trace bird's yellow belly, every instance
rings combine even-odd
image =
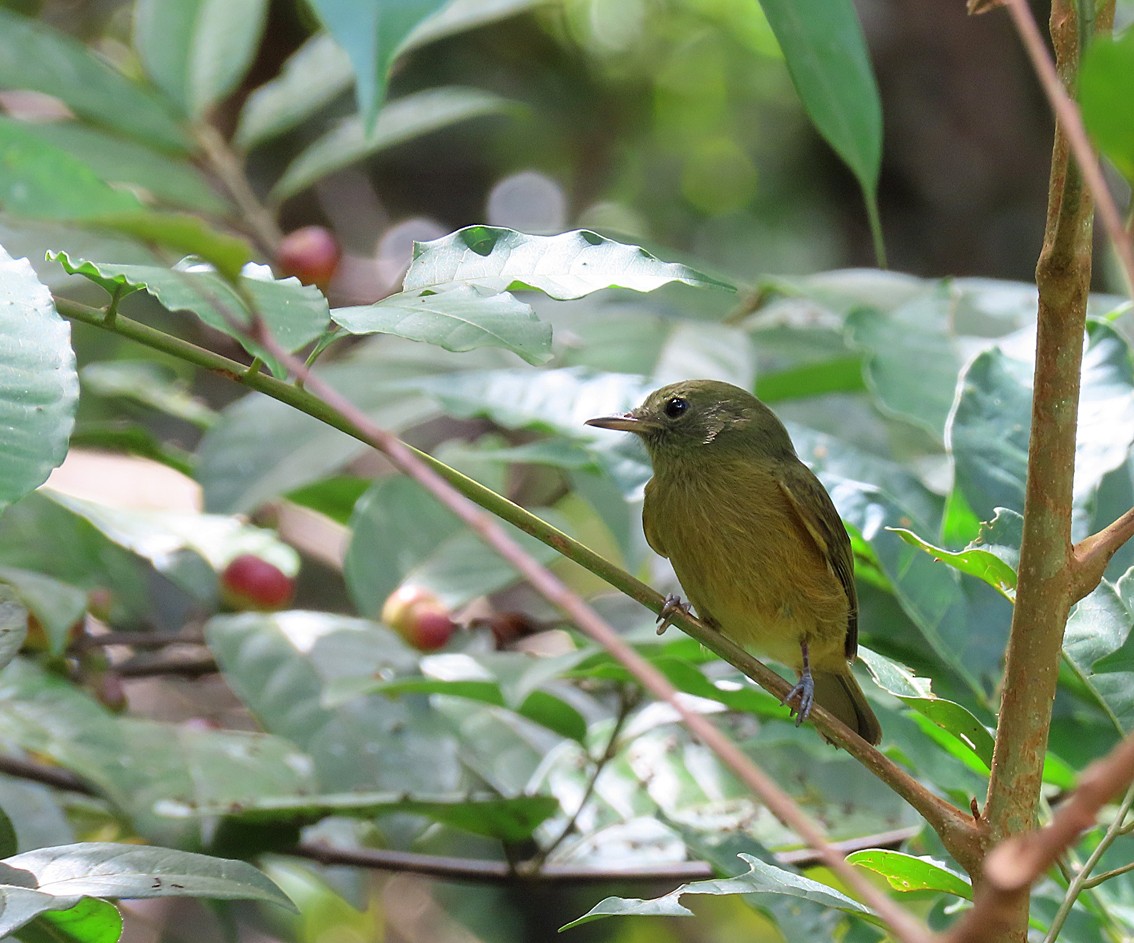
[[[685,595],[699,616],[716,625],[726,635],[749,650],[797,669],[801,667],[800,642],[807,641],[812,669],[845,671],[849,603],[841,584],[815,546],[796,526],[786,503],[763,501],[738,515],[732,505],[740,496],[734,494],[705,494],[690,502],[688,494],[676,505],[652,488],[648,499],[649,529],[666,550]],[[763,488],[762,495],[775,494],[775,489]]]

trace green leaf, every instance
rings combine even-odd
[[[16,656],[23,644],[27,634],[28,622],[28,613],[26,608],[9,587],[0,585],[0,668],[4,667]]]
[[[47,910],[21,929],[17,937],[23,943],[118,943],[122,933],[123,919],[117,907],[110,903],[97,898],[85,897],[66,910]]]
[[[352,535],[344,563],[344,576],[356,609],[364,615],[377,616],[388,596],[403,582],[425,587],[437,594],[449,609],[459,607],[476,597],[502,589],[519,579],[514,569],[486,546],[452,514],[416,483],[405,477],[380,479],[356,505],[350,527]],[[548,563],[559,557],[555,550],[524,534],[515,535],[520,544],[540,562]],[[390,540],[391,534],[399,534],[398,541]]]
[[[145,202],[158,201],[169,205],[218,215],[230,212],[229,204],[217,194],[193,164],[147,145],[96,129],[76,120],[45,122],[25,122],[20,125],[24,131],[65,152],[84,164],[104,182],[125,185],[138,191]]]
[[[685,894],[733,895],[740,894],[775,894],[799,898],[861,916],[872,915],[867,908],[831,887],[790,871],[766,863],[748,854],[740,854],[740,858],[748,864],[750,871],[735,877],[688,883],[662,897],[648,900],[607,897],[583,916],[561,927],[561,931],[607,916],[618,915],[647,915],[690,916],[694,915],[678,901]]]
[[[152,146],[183,152],[190,150],[188,136],[165,103],[150,91],[132,82],[76,40],[37,21],[0,8],[0,88],[37,91],[60,99],[75,113],[95,125],[107,127]]]
[[[882,109],[863,32],[851,0],[761,0],[761,5],[785,57],[788,70],[812,123],[854,174],[862,190],[875,233],[876,245],[881,245],[877,221],[876,195],[882,148]]]
[[[196,513],[115,507],[64,494],[52,492],[50,496],[57,503],[90,522],[111,541],[150,561],[160,570],[173,561],[179,552],[188,549],[198,554],[219,572],[233,558],[242,554],[252,554],[270,562],[288,575],[294,575],[299,569],[298,553],[271,531],[251,525],[238,517]]]
[[[68,323],[57,314],[49,291],[40,283],[26,259],[14,260],[0,246],[0,335],[9,339],[0,348],[0,427],[5,430],[5,444],[0,456],[0,509],[41,485],[66,454],[78,400],[78,379]]]
[[[1079,100],[1084,123],[1100,149],[1128,181],[1134,181],[1134,30],[1128,29],[1117,37],[1095,36],[1087,48],[1077,80]]]
[[[954,398],[958,375],[966,359],[953,336],[951,322],[955,302],[946,286],[938,285],[914,299],[888,311],[866,308],[852,311],[846,321],[845,330],[849,342],[865,352],[864,368],[866,381],[883,410],[924,428],[941,442]]]
[[[994,740],[992,734],[968,709],[953,701],[937,697],[932,691],[930,679],[918,676],[908,668],[865,647],[859,646],[859,657],[867,666],[876,683],[951,735],[979,760],[985,771],[991,767]]]
[[[245,265],[253,259],[254,251],[247,241],[218,230],[197,216],[183,213],[145,211],[134,213],[119,213],[91,218],[89,224],[98,228],[126,234],[146,243],[153,244],[185,256],[195,256],[211,264],[230,281],[236,279]]]
[[[418,24],[394,53],[395,58],[436,41],[490,24],[538,8],[552,5],[554,0],[450,0],[436,12]]]
[[[332,309],[331,318],[351,334],[382,333],[394,334],[411,340],[434,344],[452,351],[463,351],[488,346],[511,350],[530,363],[545,363],[551,356],[551,328],[537,318],[532,308],[506,292],[496,293],[486,292],[474,286],[459,285],[439,292],[426,289],[393,294],[372,305]]]
[[[1015,595],[1016,573],[1003,559],[988,550],[972,547],[959,551],[950,551],[934,546],[906,528],[886,528],[897,534],[907,543],[924,551],[937,561],[942,562],[962,572],[975,577],[990,585],[1008,599],[1013,600]]]
[[[385,105],[380,112],[373,130],[367,134],[359,117],[347,119],[315,141],[291,162],[268,196],[271,201],[279,203],[300,192],[327,175],[387,149],[460,122],[488,115],[509,113],[520,107],[517,103],[482,90],[457,86],[446,86],[428,89],[404,96]]]
[[[1134,643],[1131,634],[1132,616],[1127,604],[1111,582],[1104,580],[1095,590],[1072,608],[1064,635],[1063,650],[1065,659],[1096,698],[1099,705],[1118,731],[1125,733],[1134,728]],[[1131,578],[1128,570],[1120,585]]]
[[[247,70],[257,50],[267,17],[267,0],[138,0],[134,9],[134,44],[143,66],[150,77],[189,118],[198,120],[225,95],[234,89]]]
[[[325,703],[333,705],[365,693],[377,693],[389,696],[417,693],[460,698],[509,709],[565,737],[582,743],[587,733],[587,721],[578,710],[545,685],[584,655],[573,653],[565,659],[535,658],[520,653],[498,652],[475,656],[458,652],[426,656],[420,666],[423,676],[409,676],[392,680],[377,678],[354,679],[328,687]]]
[[[537,827],[559,810],[559,803],[554,797],[538,795],[503,797],[488,795],[409,796],[404,791],[395,793],[357,792],[334,794],[271,797],[227,806],[220,805],[191,807],[170,803],[162,807],[163,814],[174,816],[222,816],[250,822],[311,824],[329,816],[341,816],[368,819],[391,814],[421,815],[439,823],[456,827],[475,834],[512,842],[529,840]]]
[[[87,164],[36,134],[24,123],[0,117],[0,162],[6,170],[0,179],[0,209],[14,216],[32,219],[59,219],[72,220],[138,209],[141,204],[133,194],[110,187]]]
[[[436,240],[415,244],[413,259],[404,281],[405,290],[432,288],[456,283],[470,285],[494,292],[530,288],[560,300],[578,299],[603,288],[621,287],[647,293],[674,281],[699,287],[734,288],[679,263],[664,262],[641,247],[616,242],[584,229],[553,236],[534,236],[499,227],[471,226]]]
[[[247,266],[239,280],[243,295],[239,294],[218,272],[206,265],[187,260],[171,269],[149,266],[126,265],[70,259],[65,252],[49,254],[69,272],[85,276],[113,293],[117,285],[130,290],[144,289],[170,311],[190,311],[210,326],[238,340],[249,352],[263,360],[278,377],[287,371],[264,347],[249,337],[253,314],[245,300],[246,296],[278,344],[290,351],[297,350],[321,335],[329,319],[326,299],[315,287],[302,285],[294,278],[274,280],[265,266]]]
[[[1032,389],[1034,339],[1030,333],[1008,339],[1000,346],[977,355],[963,375],[958,402],[950,421],[949,437],[955,461],[956,484],[979,519],[989,520],[997,508],[1023,510]],[[1074,491],[1075,507],[1081,511],[1089,505],[1106,474],[1124,463],[1134,442],[1134,370],[1127,341],[1110,326],[1101,322],[1089,322],[1084,353]]]
[[[352,76],[350,58],[328,33],[319,33],[308,40],[286,60],[278,76],[260,86],[250,95],[242,108],[234,138],[235,144],[243,150],[249,150],[289,130],[318,112],[350,87]]]
[[[80,370],[80,380],[84,394],[97,396],[122,398],[205,429],[215,421],[218,414],[192,393],[189,383],[176,375],[167,364],[144,360],[107,360],[89,363]]]
[[[34,850],[5,859],[5,864],[31,872],[34,876],[40,893],[66,899],[85,896],[119,898],[198,897],[227,900],[250,899],[292,907],[291,902],[273,883],[248,863],[172,849],[98,842],[89,842]]]
[[[36,571],[85,589],[113,588],[112,623],[125,629],[134,627],[141,621],[151,622],[153,617],[147,584],[151,572],[137,557],[110,541],[88,521],[52,500],[44,489],[29,495],[6,510],[0,518],[0,563],[21,569]]]
[[[175,800],[187,804],[229,804],[272,795],[294,795],[314,788],[311,761],[286,740],[262,733],[204,729],[114,715],[78,687],[52,675],[24,659],[17,659],[0,674],[0,715],[11,743],[46,757],[90,783],[115,807],[123,822],[140,835],[164,841],[201,842],[201,834],[189,834],[185,822],[172,822],[156,813],[156,804]],[[199,832],[198,823],[187,824]]]
[[[207,509],[225,513],[251,512],[266,501],[340,470],[348,461],[368,450],[368,446],[321,421],[266,396],[252,395],[230,405],[201,441],[197,456],[197,478],[204,490]],[[343,394],[375,422],[395,434],[438,414],[437,408],[427,397],[408,395],[397,366],[383,371],[368,363],[341,363],[317,369],[317,374]],[[412,366],[401,366],[402,373]]]
[[[0,566],[0,583],[6,583],[21,603],[37,618],[43,629],[49,645],[49,652],[60,654],[67,645],[69,630],[85,615],[88,597],[85,591],[72,585],[35,572],[12,567]]]
[[[397,791],[406,794],[452,792],[460,786],[462,776],[454,734],[424,699],[364,696],[332,708],[323,705],[326,686],[373,675],[393,677],[414,672],[420,654],[408,648],[395,633],[376,623],[326,613],[292,612],[212,618],[205,626],[206,637],[228,683],[264,727],[300,745],[311,756],[321,787],[328,792],[360,790]]]
[[[967,900],[972,900],[973,890],[969,881],[943,864],[931,858],[914,856],[900,852],[882,849],[870,849],[851,853],[846,859],[848,863],[854,864],[881,875],[893,889],[903,892],[930,890],[948,894]]]
[[[356,77],[356,91],[362,127],[369,133],[375,132],[375,120],[385,94],[387,77],[399,45],[419,23],[444,6],[446,0],[400,0],[396,2],[359,4],[350,0],[310,0],[313,9],[331,34],[349,55]]]

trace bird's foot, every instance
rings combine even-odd
[[[789,692],[782,702],[790,707],[796,716],[796,726],[800,726],[810,715],[814,701],[814,682],[811,675],[808,671]],[[792,702],[797,702],[794,708]]]
[[[809,646],[804,640],[801,644],[801,669],[799,681],[787,694],[782,702],[791,708],[793,702],[798,702],[793,710],[796,714],[796,727],[800,726],[809,717],[814,703],[815,687],[809,664]]]
[[[691,615],[690,605],[682,600],[680,596],[673,594],[667,594],[662,608],[657,617],[657,635],[663,635],[670,624],[674,616],[680,613],[687,617]]]

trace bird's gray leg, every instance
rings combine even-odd
[[[801,641],[802,668],[798,682],[785,697],[783,703],[790,705],[792,701],[798,700],[798,712],[796,718],[796,725],[798,726],[809,717],[814,701],[814,694],[815,686],[810,670],[808,645],[806,641]]]
[[[675,594],[667,594],[662,608],[657,617],[657,627],[656,631],[659,636],[663,634],[670,624],[674,616],[680,613],[686,616],[691,616],[690,605],[682,601],[681,597]]]

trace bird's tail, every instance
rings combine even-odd
[[[862,690],[849,670],[845,673],[812,672],[815,688],[815,699],[818,704],[837,717],[870,744],[875,745],[881,741],[882,733],[879,722],[869,705]]]

